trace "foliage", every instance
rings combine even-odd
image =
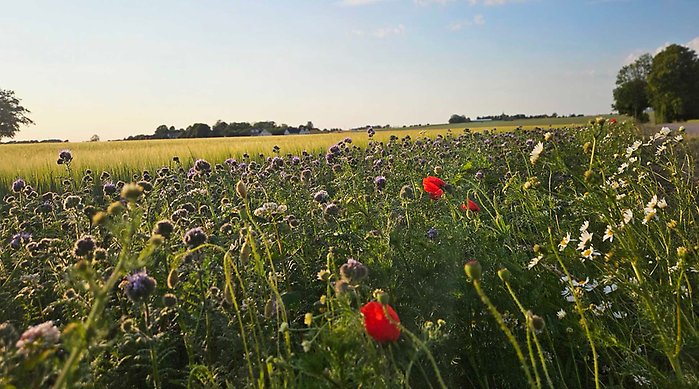
[[[14,181],[0,209],[3,221],[0,231],[0,384],[21,387],[524,387],[693,387],[699,384],[696,304],[699,228],[693,157],[686,152],[683,134],[665,129],[649,138],[641,138],[630,125],[599,120],[586,127],[501,133],[445,133],[430,137],[407,133],[358,145],[354,139],[342,139],[326,150],[295,151],[275,147],[269,157],[248,156],[215,162],[177,160],[127,179],[94,169],[73,178],[81,154],[74,151],[66,161],[57,191],[39,194],[31,181]],[[360,310],[373,300],[387,307],[379,325],[364,320]],[[423,180],[430,175],[441,180],[427,179],[443,192],[438,198],[423,191]]]
[[[614,100],[613,108],[621,114],[629,115],[642,122],[648,122],[648,117],[643,111],[650,106],[648,86],[648,76],[652,68],[653,57],[646,53],[641,56],[631,64],[622,67],[617,76],[616,87],[613,92]]]
[[[686,47],[673,44],[664,49],[653,58],[652,69],[648,77],[648,82],[652,104],[655,112],[657,122],[682,121],[699,117],[699,59],[694,51]]]
[[[464,115],[452,114],[448,121],[449,124],[466,123],[472,121]]]
[[[29,110],[20,105],[20,100],[16,98],[13,91],[0,89],[0,140],[4,137],[13,138],[18,131],[19,131],[20,125],[30,125],[35,123],[26,115],[30,113]]]

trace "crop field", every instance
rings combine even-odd
[[[403,388],[502,388],[699,387],[699,262],[699,207],[694,155],[684,134],[674,128],[643,136],[632,124],[601,119],[587,125],[537,129],[496,126],[498,131],[463,131],[463,127],[343,133],[290,137],[1,146],[5,159],[23,161],[19,171],[2,167],[3,192],[0,261],[0,386],[13,388],[72,387],[119,388]]]

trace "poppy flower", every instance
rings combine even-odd
[[[446,184],[443,180],[433,176],[429,176],[423,179],[423,187],[426,192],[429,193],[431,199],[440,199],[444,192],[444,188]]]
[[[474,201],[470,199],[468,199],[466,204],[462,204],[461,207],[462,210],[465,211],[479,212],[480,208],[478,204]]]
[[[367,333],[376,341],[381,343],[388,342],[397,341],[400,335],[400,330],[398,326],[400,320],[397,314],[391,306],[386,303],[385,310],[383,305],[375,300],[362,306],[360,310],[364,317],[364,323]],[[386,317],[386,311],[390,317],[390,319]]]
[[[608,123],[611,124],[615,124],[617,123],[617,119],[613,118],[609,119]]]

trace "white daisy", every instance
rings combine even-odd
[[[579,238],[578,250],[585,250],[585,248],[588,242],[591,242],[593,235],[593,233],[591,233],[585,230],[581,234]]]
[[[633,217],[633,213],[631,209],[625,209],[623,212],[623,223],[624,225],[628,224],[632,221]]]
[[[609,240],[611,242],[613,241],[614,235],[611,225],[607,225],[607,226],[603,239],[603,241]]]
[[[560,242],[558,246],[559,247],[559,251],[563,251],[567,246],[571,240],[571,238],[570,233],[567,233],[567,234]]]
[[[663,209],[667,207],[667,203],[665,199],[663,198],[657,202],[657,207],[661,209]]]
[[[589,225],[589,221],[586,220],[581,226],[579,230],[581,232],[586,231],[588,229]]]
[[[536,257],[531,259],[530,264],[529,262],[528,267],[529,271],[531,269],[538,264],[541,259],[543,259],[543,255],[540,254],[540,255]]]
[[[563,319],[567,314],[565,310],[563,309],[562,309],[558,311],[557,314],[558,319]]]
[[[585,250],[581,253],[583,263],[586,260],[592,260],[595,256],[599,256],[600,254],[599,252],[595,250],[593,246],[591,245],[590,247]]]
[[[532,151],[530,155],[530,161],[533,165],[538,160],[540,156],[543,151],[544,147],[542,142],[538,142],[537,144]]]

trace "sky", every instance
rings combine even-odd
[[[404,125],[446,122],[453,113],[470,116],[506,113],[598,114],[611,112],[612,92],[618,70],[644,52],[653,54],[669,43],[688,45],[699,52],[699,0],[220,0],[20,1],[0,0],[0,89],[13,89],[37,124],[20,129],[16,140],[57,138],[83,142],[96,133],[102,140],[118,139],[137,134],[152,134],[160,124],[182,128],[197,122],[274,120],[294,126],[311,121],[319,128],[349,128],[372,124]]]

